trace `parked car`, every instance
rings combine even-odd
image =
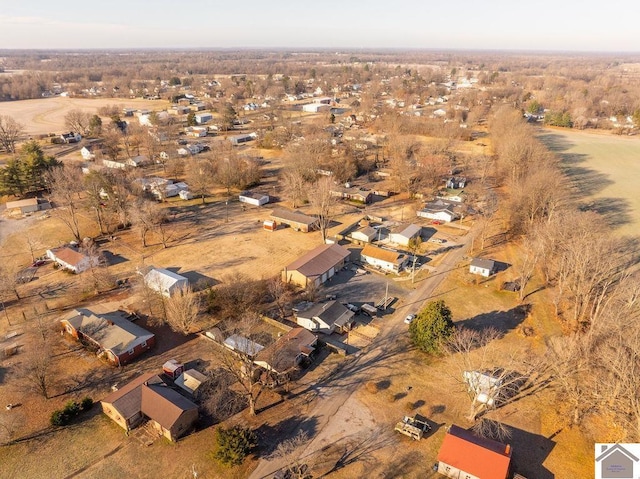
[[[404,321],[405,324],[410,324],[415,318],[415,314],[410,314],[408,315],[407,315]]]
[[[345,306],[351,311],[355,313],[359,312],[359,308],[356,306],[350,303],[347,303]]]
[[[428,242],[440,244],[446,243],[446,241],[445,239],[437,238],[430,238],[428,241]]]

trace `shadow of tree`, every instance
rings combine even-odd
[[[532,433],[515,427],[508,426],[511,432],[511,442],[513,449],[512,462],[514,471],[526,477],[540,479],[552,479],[556,476],[544,466],[544,462],[555,446],[555,442],[539,434]]]
[[[501,336],[514,329],[522,323],[529,313],[531,308],[530,304],[523,304],[506,311],[494,311],[480,314],[471,318],[456,322],[460,326],[474,330],[481,331],[488,328],[492,328],[499,332]]]
[[[298,416],[285,419],[273,425],[267,423],[263,424],[253,431],[257,434],[259,447],[258,452],[260,457],[268,457],[272,455],[280,443],[292,438],[301,431],[304,431],[308,437],[314,437],[318,425],[318,421],[316,417],[311,417],[301,418]]]
[[[628,201],[622,198],[617,198],[608,197],[604,198],[598,198],[584,204],[580,205],[580,211],[592,211],[602,215],[603,221],[612,228],[615,228],[631,222],[632,221],[631,212],[631,208]]]

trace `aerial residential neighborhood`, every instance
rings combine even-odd
[[[640,119],[640,60],[635,53],[561,53],[537,43],[520,51],[500,51],[475,30],[471,52],[399,44],[401,31],[417,42],[431,31],[413,26],[425,6],[407,3],[400,28],[392,12],[373,19],[374,6],[345,6],[326,16],[304,4],[285,14],[280,7],[186,5],[173,15],[158,6],[146,11],[117,1],[102,20],[87,14],[72,48],[43,44],[0,52],[0,399],[0,478],[59,478],[166,477],[171,478],[330,479],[373,478],[546,479],[637,476],[640,460],[638,357],[638,167]],[[7,8],[3,29],[22,42],[36,41],[14,26],[53,32],[72,24],[48,12],[37,18],[17,4]],[[354,35],[370,48],[311,48],[320,31],[334,46]],[[227,39],[265,48],[222,48],[224,31]],[[117,23],[115,10],[138,18],[140,25]],[[299,27],[297,41],[277,37],[271,23],[290,36]],[[446,21],[460,38],[470,25]],[[543,24],[529,33],[542,41]],[[279,38],[288,48],[269,48]],[[486,6],[495,16],[512,15]]]

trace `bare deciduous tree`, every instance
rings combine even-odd
[[[65,123],[65,127],[72,132],[77,132],[84,136],[89,132],[91,120],[92,115],[89,113],[80,109],[72,109],[65,115],[64,119]]]
[[[211,160],[211,159],[206,158],[204,159],[191,159],[186,162],[186,180],[189,185],[190,191],[195,195],[200,197],[203,205],[205,202],[205,197],[215,184],[215,167]]]
[[[200,299],[190,286],[178,290],[170,297],[164,299],[165,303],[166,317],[167,323],[173,331],[186,335],[196,331],[200,312]]]
[[[11,117],[4,115],[0,115],[0,143],[8,153],[16,153],[16,143],[24,133],[24,126]]]
[[[326,241],[328,234],[328,229],[331,223],[337,203],[337,199],[332,193],[333,185],[331,179],[327,177],[321,177],[313,186],[313,190],[314,194],[310,197],[310,202],[318,219],[318,221],[323,243]]]
[[[70,165],[64,165],[51,169],[47,174],[47,182],[51,192],[53,201],[57,204],[56,208],[52,210],[52,214],[66,225],[73,235],[76,241],[80,242],[82,238],[79,223],[79,215],[82,205],[82,200],[81,195],[84,190],[84,186],[81,169]]]
[[[33,391],[48,399],[52,380],[52,374],[51,353],[47,343],[41,343],[39,348],[25,352],[20,367],[20,376],[26,389]]]
[[[457,380],[463,384],[469,394],[470,402],[469,413],[467,419],[474,422],[488,411],[517,399],[521,391],[544,384],[542,377],[545,372],[525,354],[520,351],[513,351],[507,354],[495,346],[495,342],[501,335],[497,330],[490,328],[479,331],[467,328],[458,328],[448,342],[447,347],[451,354],[451,358],[460,374]]]

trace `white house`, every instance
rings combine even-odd
[[[214,116],[210,113],[198,113],[194,115],[194,118],[197,124],[204,124],[210,121],[212,121],[213,117]]]
[[[350,329],[354,312],[339,302],[335,300],[316,304],[305,310],[297,313],[296,318],[297,324],[312,332],[318,332],[330,334],[336,330],[344,331]]]
[[[453,210],[452,206],[440,200],[428,203],[427,203],[422,210],[417,211],[417,216],[433,220],[437,220],[445,222],[450,222],[456,219],[459,216]]]
[[[469,272],[473,274],[482,275],[480,276],[488,277],[495,272],[495,261],[488,259],[475,258],[471,261]]]
[[[96,256],[90,257],[79,252],[75,249],[70,247],[64,246],[65,247],[54,248],[46,251],[46,256],[56,263],[62,268],[78,274],[90,268],[99,264],[99,258]]]
[[[398,274],[408,261],[409,259],[407,255],[398,252],[380,248],[367,243],[361,253],[361,257],[363,261],[384,271]]]
[[[405,246],[408,246],[411,240],[420,237],[422,229],[420,226],[413,224],[402,224],[393,229],[389,234],[389,238],[390,242]]]
[[[167,297],[169,297],[181,290],[187,287],[189,283],[187,278],[166,269],[151,267],[144,275],[144,281],[147,287]]]
[[[239,195],[239,202],[250,204],[256,206],[261,206],[268,203],[270,199],[269,195],[253,192],[244,192]]]

